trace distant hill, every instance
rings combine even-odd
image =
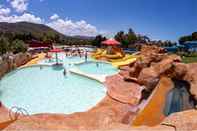
[[[75,38],[88,40],[86,39],[91,40],[95,39],[95,37],[91,36],[84,36],[76,35],[78,36],[72,36]]]
[[[53,29],[47,26],[42,24],[38,24],[26,22],[9,23],[5,22],[0,22],[0,33],[5,33],[22,34],[30,34],[34,37],[39,39],[41,37],[47,34],[53,35],[54,36],[58,36],[60,40],[69,41],[75,41],[86,40],[90,40],[94,37],[78,36],[67,36],[61,33],[60,33]]]

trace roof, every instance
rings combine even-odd
[[[183,43],[185,44],[195,44],[193,43],[197,44],[197,40],[193,41],[187,41]]]
[[[188,48],[197,48],[197,41],[186,41],[185,43],[184,41],[184,46],[186,46]]]

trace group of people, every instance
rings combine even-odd
[[[80,57],[84,56],[86,51],[83,50],[78,48],[76,49],[77,48],[73,49],[66,50],[66,54],[65,52],[66,56],[72,56],[70,57],[74,56],[78,56]]]

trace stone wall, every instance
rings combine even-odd
[[[23,65],[30,60],[31,60],[32,57],[31,56],[29,53],[19,53],[15,55],[5,55],[1,58],[0,63],[0,78],[6,73],[22,65]]]

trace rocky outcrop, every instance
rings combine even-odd
[[[71,131],[76,130],[80,131],[89,130],[99,130],[106,129],[112,125],[118,123],[120,124],[123,120],[130,119],[126,117],[131,107],[130,105],[121,103],[117,101],[112,99],[108,96],[106,96],[100,103],[93,108],[89,110],[89,111],[76,113],[67,115],[61,114],[41,114],[24,117],[21,118],[6,128],[5,130],[10,131],[10,130],[15,131],[17,131],[22,130],[20,131],[29,130],[44,130],[42,131],[51,130],[67,130]],[[130,118],[131,120],[133,116],[134,117],[135,113],[130,112]]]
[[[197,68],[197,63],[187,64],[181,63],[181,57],[177,55],[172,55],[166,54],[164,50],[163,51],[160,47],[154,46],[143,46],[139,56],[135,63],[133,63],[130,65],[126,67],[121,67],[120,70],[121,70],[119,74],[123,77],[126,78],[130,78],[130,76],[133,80],[133,76],[136,80],[135,83],[140,84],[138,85],[144,86],[145,90],[142,91],[142,100],[150,100],[150,96],[152,96],[159,84],[158,82],[164,77],[168,78],[168,79],[173,81],[174,85],[175,85],[173,89],[177,88],[175,89],[178,91],[174,94],[179,95],[179,91],[183,91],[183,87],[186,94],[184,94],[183,101],[183,106],[183,111],[185,107],[189,107],[193,108],[195,107],[193,106],[197,104],[197,74],[196,76]],[[153,101],[156,102],[158,97],[159,101],[160,100],[158,95]],[[163,88],[163,92],[166,92],[167,88]],[[185,86],[181,85],[184,83],[189,86]],[[155,107],[150,107],[149,109],[153,108],[157,108]],[[176,82],[183,82],[178,84]],[[189,102],[192,105],[188,105]],[[158,120],[156,119],[155,119],[151,121]],[[191,108],[186,108],[187,110]],[[159,114],[162,114],[162,110],[161,113]],[[177,95],[176,98],[178,97]]]
[[[186,69],[188,70],[182,72],[186,72],[184,78],[184,80],[188,81],[190,84],[190,91],[193,96],[194,94],[194,96],[196,99],[197,101],[197,73],[196,75],[197,71],[197,63],[191,63],[193,64],[188,64]]]
[[[165,74],[165,72],[167,76],[170,70],[173,66],[174,62],[179,61],[181,61],[181,58],[179,56],[175,55],[169,55],[171,56],[166,56],[159,62],[158,63],[154,63],[150,66],[146,68],[143,68],[140,73],[138,77],[138,82],[143,85],[145,85],[148,90],[152,90],[157,84],[161,76]]]
[[[188,131],[197,130],[197,111],[195,110],[189,110],[187,111],[186,111],[175,113],[166,118],[161,124],[162,125],[167,125],[175,127],[177,131]]]
[[[123,77],[122,77],[119,75],[113,75],[115,76],[107,77],[105,84],[107,88],[107,91],[108,95],[114,99],[123,103],[125,103],[133,105],[137,105],[139,103],[141,96],[142,87],[138,84],[133,82],[128,82],[124,81]]]
[[[17,67],[18,67],[24,64],[30,60],[31,60],[31,55],[27,53],[18,53],[20,54],[12,55],[7,55],[3,56],[1,61],[0,62],[0,78],[6,73],[16,68]]]

